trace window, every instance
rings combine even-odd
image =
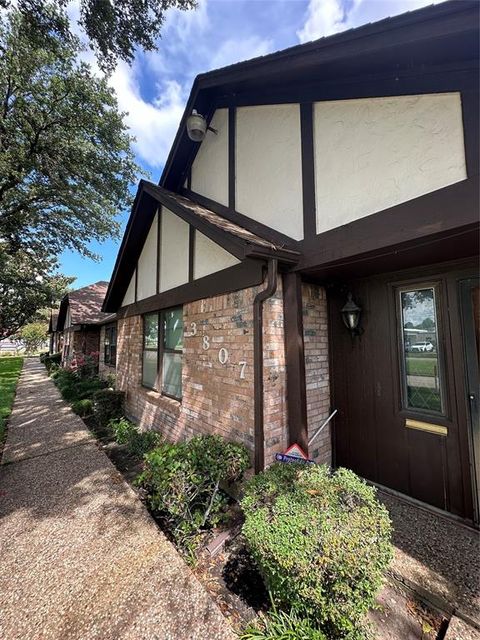
[[[117,330],[116,324],[115,324],[105,326],[104,353],[104,364],[111,366],[116,366],[116,352]]]
[[[183,307],[179,307],[157,313],[148,314],[144,316],[144,340],[142,381],[144,386],[161,391],[162,394],[178,399],[182,396],[183,323]]]
[[[439,350],[440,346],[438,335],[437,291],[435,286],[428,286],[420,288],[400,289],[402,352],[403,400],[404,408],[436,413],[444,413],[444,403],[442,389],[442,374]]]

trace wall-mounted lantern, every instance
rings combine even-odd
[[[215,129],[207,125],[206,119],[194,109],[191,114],[187,119],[187,124],[186,122],[188,136],[191,140],[196,142],[200,142],[204,139],[207,130],[211,131],[216,134],[219,133]]]
[[[350,332],[352,337],[361,335],[364,331],[360,326],[360,318],[362,309],[353,301],[352,293],[348,293],[347,301],[341,310],[342,318],[345,325]]]

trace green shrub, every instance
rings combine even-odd
[[[227,442],[218,435],[195,436],[189,441],[175,444],[164,442],[145,456],[145,468],[138,481],[149,493],[149,503],[152,509],[161,513],[173,536],[180,546],[187,548],[192,537],[203,529],[217,524],[221,519],[227,503],[227,497],[220,489],[220,483],[239,480],[249,465],[248,453],[243,445]]]
[[[288,613],[280,611],[273,607],[273,609],[259,619],[248,625],[244,632],[241,635],[241,640],[327,640],[326,636],[318,629],[315,623],[293,609]]]
[[[41,363],[44,363],[46,358],[47,357],[49,356],[49,352],[48,351],[46,352],[41,352],[39,355],[39,359]]]
[[[326,466],[284,465],[277,463],[251,480],[247,485],[241,505],[245,515],[243,531],[250,550],[276,603],[287,610],[293,607],[318,621],[321,629],[329,636],[336,638],[359,637],[362,617],[373,604],[392,556],[390,520],[386,508],[377,501],[374,490],[349,470],[341,469],[332,474]]]
[[[91,415],[93,412],[93,403],[91,399],[82,399],[76,401],[72,403],[72,411],[81,417],[85,417]]]
[[[94,415],[98,423],[102,427],[107,427],[109,423],[112,419],[117,419],[122,417],[123,413],[124,398],[125,394],[123,391],[118,391],[110,389],[102,389],[95,392],[93,395]]]
[[[44,357],[43,362],[45,365],[48,373],[49,372],[56,367],[60,366],[61,362],[62,354],[60,353],[56,353],[54,354],[48,355],[48,354]]]
[[[140,431],[137,426],[126,418],[123,417],[119,419],[110,421],[108,426],[111,429],[118,444],[127,445],[128,452],[135,456],[141,457],[161,443],[161,435],[157,432],[152,430],[144,431]]]

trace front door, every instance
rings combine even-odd
[[[451,268],[426,267],[410,272],[388,274],[352,281],[332,289],[330,296],[330,320],[333,403],[338,412],[334,427],[336,465],[349,467],[365,478],[467,519],[474,518],[470,467],[472,443],[469,421],[458,276],[470,270],[455,271]],[[362,310],[362,335],[352,337],[342,324],[340,312],[349,291]]]
[[[466,388],[468,400],[469,438],[471,465],[471,473],[474,502],[474,515],[476,522],[480,523],[480,422],[479,401],[480,381],[479,377],[480,359],[480,287],[478,278],[463,279],[459,282],[462,327],[466,375]]]

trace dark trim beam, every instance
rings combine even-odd
[[[301,446],[304,451],[308,454],[308,433],[305,368],[301,279],[299,274],[287,273],[283,275],[284,330],[286,361],[287,406],[288,418],[288,431],[289,445],[296,443]]]
[[[373,252],[386,252],[388,248],[412,241],[418,243],[435,235],[456,233],[461,229],[478,223],[479,199],[479,180],[477,176],[414,199],[325,232],[314,237],[305,239],[303,243],[303,257],[295,271],[307,271],[337,262],[344,262],[356,256]]]
[[[194,278],[194,267],[195,245],[195,229],[191,224],[189,227],[189,264],[188,268],[189,272],[189,282],[193,282]]]
[[[302,180],[303,210],[304,238],[316,235],[315,185],[314,162],[314,141],[313,118],[313,103],[302,103],[300,107],[301,131]]]
[[[236,108],[231,106],[228,111],[228,185],[229,207],[230,210],[235,211],[235,204],[236,164],[235,160],[236,154]]]
[[[158,294],[119,309],[117,319],[129,317],[172,307],[202,299],[224,294],[261,284],[263,280],[264,262],[253,260],[245,260],[244,262],[180,286],[168,291]]]

